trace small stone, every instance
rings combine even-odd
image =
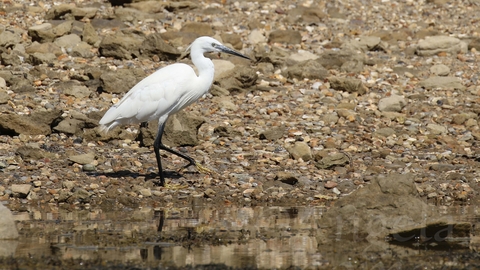
[[[11,190],[14,196],[22,198],[26,198],[32,186],[29,184],[14,184],[11,186]]]
[[[292,185],[296,185],[294,184],[298,183],[298,179],[291,173],[290,172],[286,172],[280,171],[279,173],[278,171],[275,177],[275,180],[280,181],[287,184]]]
[[[325,188],[330,189],[335,188],[338,184],[335,182],[331,181],[327,181],[324,186]]]
[[[143,197],[148,197],[152,196],[152,194],[151,189],[147,188],[142,188],[144,189],[140,189],[139,192]]]
[[[42,185],[42,181],[38,180],[34,181],[33,182],[34,187],[40,187]]]
[[[213,189],[208,188],[204,193],[205,197],[210,198],[214,197],[216,193]]]
[[[62,184],[62,186],[64,189],[71,190],[75,187],[75,182],[73,181],[63,181]]]
[[[85,171],[95,171],[96,169],[96,167],[94,165],[90,164],[86,164],[82,166],[82,170]]]

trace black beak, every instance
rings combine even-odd
[[[217,48],[221,51],[225,53],[233,55],[246,59],[251,60],[250,58],[236,51],[225,46],[218,46]]]

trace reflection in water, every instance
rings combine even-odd
[[[362,256],[372,258],[372,262],[361,266],[369,268],[375,265],[374,261],[376,257],[391,257],[394,261],[396,256],[405,252],[406,248],[392,245],[387,242],[371,243],[342,238],[338,235],[332,235],[329,245],[325,245],[323,239],[318,239],[318,232],[321,228],[320,221],[324,208],[318,207],[230,207],[219,208],[213,207],[170,209],[157,210],[145,207],[137,210],[104,212],[100,209],[70,212],[56,209],[51,211],[34,209],[14,215],[22,238],[9,244],[9,249],[0,249],[0,256],[13,255],[17,257],[31,256],[44,257],[54,256],[64,259],[72,259],[114,261],[147,265],[180,267],[189,265],[222,264],[233,267],[245,267],[270,269],[275,268],[281,269],[290,267],[311,268],[339,265],[347,267],[356,264],[355,257]]]

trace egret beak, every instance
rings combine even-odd
[[[218,46],[217,48],[222,52],[233,55],[246,59],[251,60],[250,58],[236,51],[225,46]]]

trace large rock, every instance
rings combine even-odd
[[[164,61],[177,59],[181,54],[176,48],[172,46],[165,42],[159,33],[148,35],[142,44],[141,49],[142,54],[149,57],[158,56],[159,60]]]
[[[252,86],[256,84],[256,79],[257,81],[258,76],[255,70],[249,67],[245,66],[239,66],[233,70],[232,74],[218,81],[220,87],[224,88],[231,92],[243,92]]]
[[[99,51],[102,56],[108,57],[112,57],[120,59],[125,59],[130,60],[134,58],[138,58],[140,55],[140,49],[143,42],[145,38],[142,34],[138,32],[130,33],[128,31],[124,31],[127,33],[119,32],[105,36],[100,44]]]
[[[293,30],[275,30],[270,33],[268,42],[271,43],[281,43],[296,44],[300,44],[302,39],[300,32]]]
[[[313,159],[313,157],[310,146],[306,143],[305,142],[297,141],[293,146],[287,147],[286,148],[289,153],[294,159],[298,159],[300,158],[306,161]]]
[[[361,80],[355,78],[331,76],[327,78],[330,83],[331,88],[336,90],[345,91],[349,93],[357,93],[361,95],[365,94],[366,93],[368,89],[363,83]]]
[[[313,79],[323,80],[328,76],[329,72],[322,65],[319,61],[315,60],[308,60],[296,64],[292,66],[287,68],[284,72],[284,76],[291,78],[295,78],[299,80],[302,80],[306,78]]]
[[[126,93],[141,80],[147,76],[143,70],[144,69],[131,68],[133,69],[118,69],[115,71],[108,71],[104,73],[100,76],[100,80],[103,90],[104,91],[110,93]]]
[[[453,54],[462,53],[466,53],[468,50],[468,44],[465,42],[457,38],[448,36],[430,36],[419,41],[416,51],[416,54],[422,56],[430,56],[435,55],[442,52]]]
[[[195,114],[190,112],[180,111],[177,114],[170,116],[166,124],[162,141],[164,144],[172,147],[177,146],[193,146],[199,144],[198,137],[198,130],[205,121],[202,117],[199,117]],[[152,146],[157,135],[158,131],[158,122],[153,121],[148,124],[148,127],[141,127],[140,130],[139,139],[144,146]]]
[[[52,133],[51,128],[52,124],[60,118],[63,112],[60,110],[38,110],[32,112],[30,116],[13,114],[11,113],[4,113],[0,114],[0,129],[2,132],[2,134],[9,135],[17,135],[21,134],[30,135],[48,135]]]
[[[433,76],[429,78],[419,82],[418,84],[419,86],[429,90],[434,89],[452,89],[463,90],[466,88],[462,83],[462,82],[459,78],[455,77]]]
[[[388,112],[400,112],[406,104],[407,103],[404,97],[402,96],[393,94],[391,96],[383,98],[379,100],[378,109],[383,112],[387,111]]]
[[[4,205],[0,203],[0,240],[6,240],[17,239],[18,237],[18,233],[13,216],[9,209],[4,206]],[[0,252],[0,255],[3,255],[3,252]]]
[[[364,67],[364,63],[366,62],[365,56],[352,50],[328,50],[323,53],[317,61],[325,68],[329,70],[330,69],[338,69],[343,72],[352,73],[357,73],[362,71]]]

